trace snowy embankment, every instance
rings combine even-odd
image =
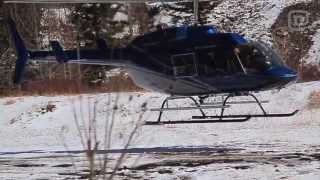
[[[304,2],[307,3],[312,1],[310,0],[225,0],[217,7],[212,10],[210,14],[207,15],[208,19],[212,21],[208,23],[210,24],[219,26],[227,31],[238,32],[253,40],[260,40],[272,44],[273,42],[271,32],[271,27],[275,22],[277,18],[284,8],[298,3]]]
[[[165,179],[175,179],[185,177],[196,180],[211,179],[249,179],[253,178],[277,179],[287,177],[295,179],[316,179],[320,177],[319,164],[318,160],[320,151],[320,112],[317,101],[310,110],[309,104],[311,93],[319,90],[320,82],[310,82],[312,83],[296,84],[277,92],[266,92],[258,95],[263,100],[270,100],[270,103],[265,105],[269,112],[289,112],[299,109],[300,111],[296,116],[287,118],[256,118],[244,123],[214,124],[165,125],[155,126],[143,126],[139,127],[128,150],[129,154],[124,163],[126,168],[122,168],[118,175],[118,179],[128,178]],[[165,96],[157,93],[122,93],[118,94],[105,94],[74,96],[44,97],[26,97],[4,98],[0,99],[0,157],[4,163],[0,168],[0,178],[25,179],[49,178],[58,179],[70,178],[69,173],[74,171],[71,162],[75,163],[78,169],[85,171],[83,147],[79,135],[79,128],[83,136],[87,132],[89,119],[96,119],[98,140],[100,149],[111,149],[110,154],[122,152],[130,134],[137,123],[146,102],[148,108],[159,107]],[[114,124],[112,132],[110,148],[104,148],[105,122],[111,122],[113,109],[115,111]],[[169,112],[162,118],[173,120],[186,120],[198,112]],[[227,110],[228,113],[260,112],[255,105],[245,106],[236,104],[234,109]],[[158,113],[144,112],[143,120],[156,120]],[[172,104],[183,106],[188,106],[190,102],[180,101]],[[66,150],[72,157],[62,155]],[[76,127],[75,114],[80,125]],[[210,113],[219,112],[211,109]],[[97,107],[93,108],[96,101]],[[114,106],[117,101],[118,106]]]
[[[238,140],[245,141],[249,144],[257,140],[266,141],[278,141],[291,142],[293,146],[298,145],[308,146],[308,144],[320,142],[317,136],[320,131],[316,128],[314,132],[310,131],[314,124],[320,124],[318,116],[320,111],[308,109],[309,96],[311,92],[319,90],[320,82],[310,82],[312,83],[297,84],[289,87],[278,92],[267,92],[259,94],[259,97],[264,100],[270,100],[270,104],[266,104],[266,109],[272,112],[289,112],[299,109],[300,111],[298,115],[289,118],[267,119],[262,118],[254,119],[248,122],[239,124],[177,125],[149,127],[142,126],[136,135],[135,142],[131,145],[135,147],[178,146],[190,146],[228,144]],[[64,150],[63,143],[67,143],[70,149],[82,149],[78,135],[78,131],[75,124],[74,114],[75,110],[80,120],[80,109],[82,109],[83,120],[88,124],[88,119],[94,115],[93,110],[93,104],[97,100],[97,106],[96,111],[98,127],[98,134],[101,135],[100,139],[103,140],[104,125],[107,117],[111,116],[113,106],[107,103],[116,103],[118,94],[99,94],[94,95],[70,96],[48,97],[27,97],[5,98],[0,99],[0,125],[1,129],[0,134],[0,152],[8,151],[45,150]],[[126,136],[134,126],[141,111],[141,107],[146,101],[148,108],[159,107],[165,96],[155,93],[119,93],[119,100],[114,120],[115,124],[113,132],[113,139],[112,148],[122,148],[125,142]],[[164,119],[177,120],[188,120],[192,114],[198,114],[197,110],[188,112],[173,112],[165,113]],[[241,113],[250,112],[248,113],[259,112],[255,105],[251,105],[247,107],[234,105],[236,107],[226,112]],[[157,113],[148,111],[144,113],[143,120],[157,120]],[[175,104],[187,106],[189,102],[181,101]],[[52,112],[47,110],[48,104],[54,105]],[[306,129],[310,136],[306,139],[307,135],[302,134]],[[210,113],[219,112],[216,110],[209,110]],[[85,130],[86,126],[82,126],[83,130]],[[215,136],[221,133],[221,136]],[[212,138],[209,134],[213,134]]]
[[[312,3],[312,0],[226,0],[221,3],[208,14],[206,16],[209,21],[208,24],[216,25],[217,26],[225,31],[237,32],[242,34],[246,37],[250,39],[262,41],[273,45],[272,30],[272,26],[276,21],[282,11],[287,7],[292,6],[299,3]],[[318,20],[313,23],[310,27],[310,29],[315,28],[316,33],[310,37],[312,44],[306,55],[302,60],[304,63],[318,66],[320,62],[319,56],[320,52],[320,36],[319,25],[320,21]],[[308,17],[310,18],[314,18],[318,19],[318,17]],[[298,11],[301,9],[295,9]],[[289,18],[288,21],[289,24]]]

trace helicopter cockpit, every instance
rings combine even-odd
[[[283,66],[284,64],[281,60],[281,58],[276,54],[277,53],[268,47],[268,46],[261,42],[252,42],[250,43],[245,45],[241,45],[235,48],[234,51],[236,57],[244,71],[248,73],[256,73],[263,72],[269,69],[270,67],[275,66]]]
[[[171,64],[173,65],[174,77],[179,78],[190,77],[200,75],[200,76],[215,75],[219,75],[226,76],[230,75],[239,74],[262,73],[274,66],[284,66],[284,64],[279,56],[271,49],[265,44],[261,42],[251,42],[245,44],[239,45],[234,48],[227,49],[223,47],[207,47],[199,48],[193,52],[180,54],[176,54],[171,56]]]

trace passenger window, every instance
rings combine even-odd
[[[215,53],[211,51],[198,51],[197,55],[198,69],[198,73],[205,75],[213,74],[215,71],[216,66],[215,63],[216,59],[215,58]]]
[[[232,62],[228,62],[233,60],[229,57],[231,53],[226,53],[223,49],[219,50],[212,51],[212,49],[209,50],[205,50],[201,51],[198,52],[197,62],[199,63],[198,67],[198,71],[200,74],[209,75],[213,74],[226,75],[233,71]]]
[[[187,54],[183,54],[173,55],[171,58],[174,73],[175,77],[179,78],[184,77],[188,77],[197,75],[196,62],[194,53],[189,53]]]

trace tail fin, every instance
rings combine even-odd
[[[27,50],[23,40],[17,30],[15,22],[10,18],[8,18],[6,19],[8,24],[9,30],[11,34],[12,40],[14,44],[17,54],[17,59],[15,67],[14,82],[14,83],[18,84],[21,83],[22,79],[22,77],[28,58],[29,51]]]

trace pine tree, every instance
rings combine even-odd
[[[79,35],[78,41],[85,47],[96,47],[96,41],[101,38],[106,40],[108,46],[112,48],[125,47],[135,35],[141,34],[148,31],[152,26],[153,22],[152,13],[151,14],[152,9],[147,8],[146,4],[140,3],[142,4],[132,4],[128,5],[122,4],[85,4],[74,7],[71,13],[71,22],[75,25]],[[88,81],[96,81],[97,78],[101,78],[101,74],[104,74],[106,69],[112,68],[108,66],[85,66],[87,70],[85,76]]]
[[[164,3],[159,7],[161,11],[165,12],[161,14],[169,15],[172,19],[172,24],[168,24],[171,25],[176,26],[187,25],[185,24],[190,25],[194,24],[194,6],[193,2],[179,2],[175,3],[165,4]],[[200,1],[199,4],[198,16],[199,16],[198,24],[206,24],[210,21],[207,16],[210,12],[210,10],[211,10],[221,3],[224,0],[217,0],[213,1]]]

